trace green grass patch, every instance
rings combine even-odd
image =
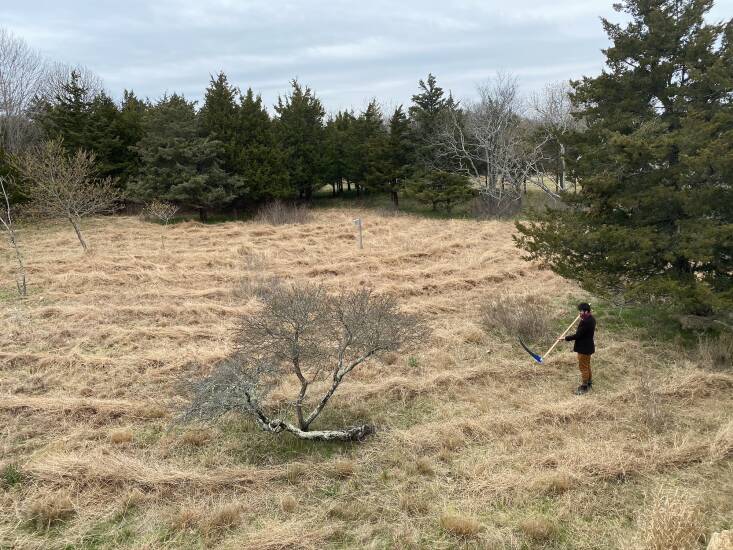
[[[11,463],[4,466],[0,475],[0,486],[3,488],[11,488],[23,482],[25,477],[19,466]]]
[[[132,510],[128,509],[117,513],[111,517],[96,524],[83,535],[78,543],[65,547],[69,550],[79,548],[87,550],[116,547],[130,546],[134,541],[136,532],[135,531]]]

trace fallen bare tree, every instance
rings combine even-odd
[[[18,266],[18,272],[16,276],[16,283],[19,294],[24,297],[27,293],[26,269],[15,230],[14,218],[11,209],[10,200],[5,185],[7,178],[0,175],[0,189],[4,203],[4,207],[0,214],[0,223],[8,236],[9,242],[15,253]]]
[[[81,231],[81,222],[82,218],[97,214],[114,212],[121,197],[111,178],[96,179],[95,157],[93,153],[81,150],[70,156],[66,152],[61,141],[48,141],[17,156],[11,158],[11,163],[27,184],[24,191],[31,200],[31,209],[40,216],[66,219],[71,223],[84,250],[89,249]]]
[[[419,341],[425,333],[422,323],[414,316],[400,312],[392,298],[362,289],[335,295],[328,295],[323,287],[306,284],[287,286],[278,284],[261,294],[262,308],[257,312],[242,318],[236,331],[236,353],[215,367],[210,375],[192,384],[193,398],[182,417],[183,421],[215,419],[229,412],[238,412],[251,416],[262,430],[272,433],[289,432],[299,438],[311,440],[359,440],[374,432],[374,427],[367,424],[331,430],[313,430],[312,426],[348,374],[354,369],[383,352],[394,351],[405,345]],[[297,394],[285,407],[267,401],[271,391],[289,380],[296,382]],[[317,392],[320,396],[313,400],[310,395]]]

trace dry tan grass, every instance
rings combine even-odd
[[[565,346],[543,367],[534,366],[509,335],[482,330],[481,305],[503,296],[512,304],[540,294],[558,317],[574,316],[560,308],[586,297],[574,285],[522,259],[512,243],[510,222],[439,221],[353,210],[314,211],[308,223],[273,226],[259,223],[181,224],[168,227],[165,252],[159,250],[159,228],[130,217],[92,220],[87,232],[95,252],[84,256],[65,225],[24,228],[21,235],[28,254],[30,296],[23,302],[11,298],[12,266],[0,248],[0,462],[5,479],[0,480],[0,546],[24,548],[80,547],[94,539],[99,547],[346,548],[530,548],[539,546],[615,549],[624,541],[662,540],[655,525],[684,525],[684,506],[663,506],[644,496],[664,484],[702,514],[694,531],[707,536],[733,515],[733,475],[733,372],[706,364],[705,347],[689,356],[667,344],[637,342],[633,333],[609,334],[600,317],[593,394],[579,399],[570,393],[577,379],[575,358]],[[269,437],[233,417],[214,428],[173,426],[181,402],[179,380],[199,376],[231,351],[231,331],[238,317],[256,307],[256,297],[275,279],[322,282],[333,289],[367,285],[397,298],[404,309],[425,316],[433,334],[421,347],[386,356],[355,372],[336,395],[324,424],[352,424],[366,419],[379,427],[376,435],[360,445],[316,445]],[[364,218],[364,251],[356,248],[352,219]],[[292,393],[286,384],[272,395],[285,406]],[[532,524],[538,517],[548,519],[554,528]]]
[[[132,442],[133,438],[133,432],[128,429],[119,429],[117,430],[113,430],[110,434],[110,440],[113,444],[120,445],[124,445]]]
[[[641,519],[641,535],[640,546],[645,550],[690,550],[696,548],[698,540],[704,533],[704,523],[700,507],[676,491],[671,492],[663,489],[650,496],[648,507]]]

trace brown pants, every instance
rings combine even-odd
[[[591,355],[577,353],[578,359],[579,368],[581,375],[583,385],[584,384],[591,380],[592,375],[591,370]]]

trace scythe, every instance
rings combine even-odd
[[[549,349],[544,355],[540,355],[533,352],[528,347],[523,341],[521,337],[519,337],[519,341],[524,350],[528,352],[533,359],[539,364],[543,364],[545,360],[550,353],[555,347],[559,341],[557,338]],[[565,336],[578,320],[581,316],[579,314],[568,327],[558,338],[562,338]]]

